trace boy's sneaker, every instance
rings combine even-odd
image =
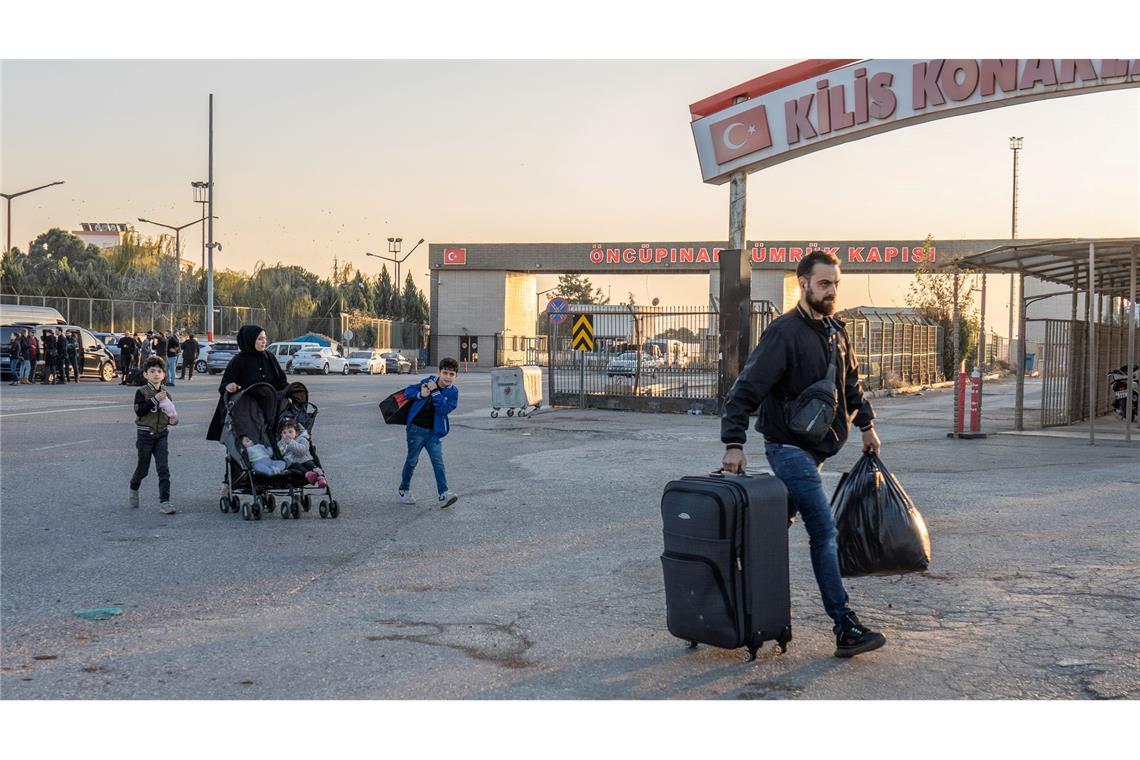
[[[854,613],[848,613],[832,628],[836,635],[837,646],[834,656],[844,658],[850,657],[875,650],[883,646],[886,641],[885,636],[862,625]]]
[[[458,499],[458,495],[451,491],[447,491],[439,496],[439,503],[441,508],[447,508],[453,505]]]
[[[416,501],[408,491],[400,490],[399,493],[399,503],[405,505],[415,505]]]
[[[129,490],[129,506],[132,508],[138,508],[140,504],[139,498],[139,494],[138,490]]]
[[[169,501],[160,503],[159,508],[160,513],[166,515],[172,515],[176,513],[176,510],[174,509]]]

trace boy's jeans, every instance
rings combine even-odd
[[[433,431],[411,423],[407,428],[406,436],[408,453],[403,469],[399,490],[407,492],[410,488],[411,480],[422,450],[426,447],[434,472],[438,491],[441,495],[448,490],[443,458],[441,438],[435,435]]]
[[[774,473],[786,486],[791,506],[802,515],[808,533],[812,566],[827,614],[836,622],[849,613],[848,598],[840,573],[836,540],[837,532],[828,497],[824,491],[819,473],[822,467],[808,452],[791,445],[765,443],[765,454]]]
[[[160,502],[168,502],[170,498],[170,473],[168,463],[168,430],[164,430],[160,433],[156,434],[144,429],[136,428],[136,447],[138,455],[137,465],[130,482],[130,489],[134,491],[139,490],[142,480],[148,476],[152,455],[154,459],[159,480]]]

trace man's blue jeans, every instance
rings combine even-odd
[[[820,473],[823,464],[817,464],[813,456],[802,449],[784,444],[765,443],[765,454],[774,473],[784,484],[787,489],[791,506],[802,516],[809,535],[810,555],[813,569],[827,614],[836,622],[849,612],[848,599],[840,573],[836,540],[837,532],[828,497],[823,489]]]
[[[443,494],[448,490],[443,458],[441,438],[435,435],[433,431],[411,423],[407,428],[406,436],[407,444],[407,456],[403,469],[399,490],[407,492],[410,488],[411,480],[422,450],[426,447],[433,468],[439,494]]]
[[[168,385],[174,385],[174,375],[176,370],[177,360],[177,356],[168,356],[166,359],[167,372],[166,383]]]

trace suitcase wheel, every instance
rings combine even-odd
[[[691,640],[687,642],[687,648],[692,649],[697,647],[699,642]]]
[[[743,656],[743,662],[753,662],[756,658],[756,654],[757,650],[753,648],[747,648]]]

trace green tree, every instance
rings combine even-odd
[[[968,358],[974,356],[979,328],[979,316],[971,296],[971,282],[975,278],[955,272],[950,273],[940,272],[928,267],[920,267],[916,272],[905,299],[907,304],[921,316],[933,320],[942,328],[943,342],[943,375],[949,380],[956,376],[954,352],[954,322],[953,318],[954,296],[954,281],[958,280],[959,341],[960,358],[967,359],[967,367],[972,366]],[[929,250],[933,245],[933,236],[928,235],[922,249]]]
[[[401,296],[402,306],[402,317],[403,321],[422,324],[428,322],[427,302],[415,284],[413,273],[409,272],[405,280],[403,292]]]
[[[393,318],[397,310],[395,290],[391,276],[385,264],[377,278],[375,303],[377,314],[382,317]]]
[[[664,339],[676,340],[687,343],[695,343],[699,342],[699,336],[687,327],[679,327],[677,328],[670,328],[658,334],[655,338]]]
[[[605,297],[601,288],[595,288],[589,279],[579,274],[566,274],[559,276],[557,292],[571,303],[578,304],[607,304],[610,300]]]

